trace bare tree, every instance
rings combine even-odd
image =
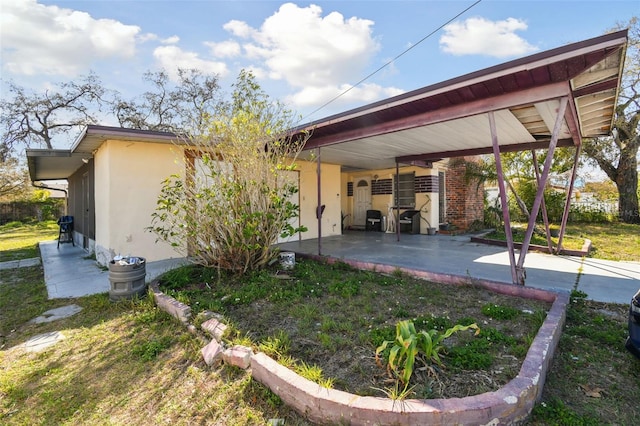
[[[114,104],[113,110],[121,127],[144,130],[167,131],[182,133],[201,127],[202,119],[207,114],[211,114],[216,107],[219,88],[217,76],[207,75],[196,69],[178,69],[178,82],[173,83],[166,71],[148,72],[144,74],[143,79],[152,85],[153,89],[142,94],[138,99],[126,100],[119,99]]]
[[[3,130],[0,152],[0,160],[4,160],[17,146],[53,148],[53,139],[60,134],[64,134],[83,125],[97,122],[96,114],[103,103],[106,91],[98,77],[94,74],[90,74],[78,80],[58,84],[56,89],[48,90],[41,94],[30,93],[23,88],[13,83],[8,83],[8,95],[0,103],[0,120]]]
[[[584,152],[616,185],[619,196],[619,216],[622,221],[630,223],[640,223],[640,217],[638,197],[638,154],[640,146],[640,25],[638,17],[632,17],[628,23],[629,31],[629,40],[618,106],[615,107],[612,137],[586,140],[583,145]]]

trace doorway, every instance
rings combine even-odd
[[[365,228],[366,224],[366,212],[371,209],[372,204],[371,201],[371,191],[370,178],[358,179],[354,193],[354,201],[353,226]]]

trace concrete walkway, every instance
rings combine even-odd
[[[44,271],[44,275],[49,299],[80,297],[95,294],[108,292],[110,288],[109,274],[108,270],[99,267],[95,261],[89,258],[87,253],[81,247],[62,244],[57,248],[57,241],[40,242],[40,249]],[[164,273],[184,263],[185,259],[170,259],[156,262],[147,262],[146,269],[146,278],[147,282],[151,281]]]
[[[508,253],[505,248],[471,242],[468,235],[457,236],[443,235],[420,235],[402,234],[399,242],[395,234],[374,232],[350,231],[342,235],[323,238],[321,242],[321,254],[338,258],[390,265],[451,275],[464,276],[508,283],[512,283]],[[598,259],[551,255],[529,251],[525,259],[526,285],[547,290],[569,292],[574,289],[585,292],[589,299],[604,302],[628,304],[635,293],[640,287],[640,262],[617,262]],[[318,239],[279,244],[280,250],[318,255]]]

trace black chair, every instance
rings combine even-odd
[[[73,247],[75,245],[73,237],[74,220],[74,216],[63,216],[58,220],[59,230],[58,244],[57,247],[59,248],[60,243],[72,243]]]
[[[377,210],[367,210],[366,215],[366,231],[378,231],[378,232],[382,231],[382,216],[381,211]]]
[[[420,234],[420,210],[407,210],[401,214],[399,218],[400,232],[407,232],[413,234]]]

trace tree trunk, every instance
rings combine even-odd
[[[621,156],[619,162],[615,181],[619,194],[619,216],[622,221],[628,223],[640,223],[640,218],[638,198],[638,178],[637,169],[638,165],[637,158],[637,147],[636,152]]]

